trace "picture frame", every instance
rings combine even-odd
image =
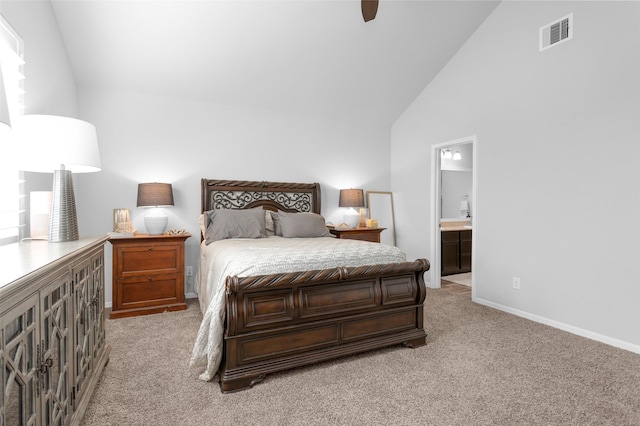
[[[366,195],[367,201],[367,205],[369,212],[369,218],[378,220],[378,227],[387,229],[380,234],[380,242],[386,244],[395,246],[396,242],[393,203],[393,197],[392,192],[378,191],[367,191]]]

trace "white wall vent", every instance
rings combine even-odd
[[[573,14],[570,14],[558,20],[540,28],[540,51],[542,51],[571,39],[573,35]]]

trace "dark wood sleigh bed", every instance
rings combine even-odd
[[[226,278],[226,292],[223,352],[219,373],[221,390],[226,393],[250,387],[264,379],[266,374],[384,347],[400,344],[411,347],[425,345],[426,335],[423,326],[423,303],[427,294],[422,274],[430,268],[426,258],[408,262],[337,268],[245,277],[230,276]],[[310,184],[218,180],[202,179],[202,211],[224,208],[242,209],[258,207],[275,211],[320,213],[320,187],[318,183]]]

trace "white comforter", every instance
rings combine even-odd
[[[208,245],[202,243],[198,270],[196,276],[195,287],[204,317],[200,327],[190,362],[191,366],[198,366],[205,369],[199,377],[206,381],[213,379],[219,367],[222,354],[225,293],[225,280],[227,276],[249,276],[331,268],[339,266],[349,267],[406,261],[406,256],[398,248],[388,245],[329,237],[313,238],[294,238],[269,237],[260,239],[229,239],[215,242]]]

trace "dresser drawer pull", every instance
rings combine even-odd
[[[42,361],[39,368],[39,372],[42,374],[46,374],[52,366],[53,364],[53,359],[50,357],[43,361]]]
[[[153,249],[150,245],[148,248],[148,251],[152,251]]]
[[[152,281],[152,277],[148,277],[148,281],[151,282]]]

